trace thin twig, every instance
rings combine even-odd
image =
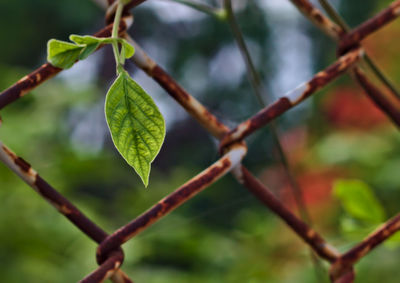
[[[252,86],[254,93],[261,108],[265,108],[266,104],[263,97],[262,85],[260,76],[256,69],[244,39],[240,28],[236,20],[231,4],[231,0],[224,0],[224,5],[227,16],[227,20],[244,61],[247,69],[247,75]],[[284,169],[288,179],[300,214],[305,221],[311,224],[311,218],[305,204],[301,189],[292,173],[292,170],[289,163],[279,138],[276,123],[271,123],[270,127],[272,136]]]
[[[244,167],[242,165],[241,170],[241,177],[239,179],[246,188],[275,213],[299,236],[322,258],[330,262],[335,262],[340,254],[332,247],[315,231],[289,211],[267,188]]]
[[[330,3],[326,0],[318,0],[321,5],[326,12],[333,21],[337,24],[347,33],[349,32],[350,28],[345,21]]]
[[[266,103],[263,98],[261,78],[255,66],[243,36],[243,34],[237,21],[232,7],[231,0],[224,0],[224,6],[227,16],[227,20],[246,66],[247,70],[247,74],[255,95],[260,106],[262,108],[266,107]],[[305,203],[304,197],[300,187],[294,175],[285,153],[278,134],[278,129],[275,121],[272,121],[269,127],[271,131],[272,137],[278,152],[279,157],[285,173],[290,185],[289,186],[291,190],[301,217],[305,222],[312,226],[312,222],[310,214]],[[318,258],[311,249],[310,256],[315,268],[316,274],[319,279],[322,279],[322,274],[325,272],[319,258]]]

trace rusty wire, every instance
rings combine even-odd
[[[150,209],[109,235],[85,216],[82,212],[44,180],[29,164],[0,142],[0,160],[84,233],[99,244],[96,255],[99,267],[81,281],[86,283],[101,282],[109,278],[115,283],[134,282],[119,269],[123,262],[124,256],[121,245],[185,202],[229,172],[268,208],[288,225],[318,256],[331,264],[330,275],[332,282],[355,282],[354,266],[360,259],[400,229],[400,214],[392,218],[354,247],[342,254],[324,240],[324,238],[282,204],[267,187],[263,184],[247,169],[240,163],[248,151],[243,139],[299,103],[345,72],[350,71],[373,102],[399,127],[400,123],[400,100],[394,95],[389,95],[374,85],[357,64],[363,58],[362,39],[377,31],[400,15],[400,0],[395,1],[387,8],[348,33],[328,18],[307,0],[290,0],[311,22],[338,42],[338,60],[324,70],[316,74],[313,78],[266,107],[249,119],[241,123],[234,129],[229,128],[221,122],[203,105],[180,86],[171,76],[149,57],[137,43],[127,35],[126,31],[133,21],[129,14],[130,9],[147,0],[132,0],[125,8],[124,16],[120,28],[120,34],[135,46],[136,52],[132,60],[135,64],[152,78],[213,136],[220,140],[220,152],[223,156],[212,165],[151,207]],[[15,101],[63,70],[46,63],[11,86],[0,94],[0,109]],[[106,22],[110,23],[114,13],[115,1],[108,0],[109,8],[106,14]],[[103,37],[111,35],[112,23],[94,35]]]

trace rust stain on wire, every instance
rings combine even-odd
[[[320,10],[315,7],[307,0],[290,0],[308,19],[324,32],[330,36],[334,38],[338,38],[345,33],[344,32],[341,27],[333,22],[323,14]]]
[[[338,52],[340,54],[344,54],[349,50],[359,45],[359,42],[374,32],[381,28],[395,19],[400,15],[400,0],[397,0],[391,4],[388,8],[382,11],[378,14],[372,18],[365,22],[343,37],[340,42]]]
[[[339,254],[335,249],[325,242],[325,241],[316,231],[312,229],[304,222],[298,218],[291,212],[258,180],[244,167],[242,167],[242,179],[243,185],[261,201],[282,219],[287,223],[289,227],[309,245],[320,257],[332,262],[338,258]]]
[[[36,171],[31,168],[30,164],[19,157],[10,149],[1,142],[0,143],[0,160],[38,193],[43,198],[53,206],[83,232],[97,243],[100,243],[109,235],[89,219],[81,212],[67,199],[59,193],[44,180],[39,175]],[[121,274],[117,275],[117,278],[121,278],[128,279],[128,277],[121,272]]]
[[[108,256],[109,253],[158,220],[185,202],[216,181],[228,172],[235,166],[239,164],[247,152],[247,148],[242,144],[232,145],[231,150],[219,160],[208,168],[156,204],[144,213],[126,225],[116,231],[102,242],[97,251],[97,257],[98,263],[104,262]]]
[[[336,268],[336,263],[335,263],[331,265],[330,272],[330,278],[333,283],[350,283],[354,282],[355,278],[355,272],[353,267],[352,266],[345,270],[340,271],[342,272],[338,272],[334,269]]]
[[[396,103],[389,107],[388,105],[393,103],[398,99],[396,94],[391,91],[389,96],[384,92],[379,90],[368,78],[364,76],[365,83],[360,83],[371,100],[378,107],[393,121],[397,121],[396,116],[400,115],[400,107],[396,107]],[[319,18],[323,14],[307,0],[291,0],[294,5],[312,22],[318,21],[315,17]],[[325,24],[316,25],[321,30],[339,42],[347,33],[328,18],[323,15]],[[398,1],[395,1],[388,9],[394,11],[392,12],[398,15],[399,14]],[[361,68],[355,65],[353,72],[357,71],[362,72]],[[381,16],[377,15],[375,18],[375,22],[378,22]],[[353,34],[359,33],[357,28],[352,31]],[[337,26],[338,28],[331,29],[332,26]],[[338,53],[345,52],[338,50]],[[369,90],[367,85],[371,86]],[[371,89],[375,89],[372,92]],[[363,25],[359,26],[362,27]],[[399,125],[398,123],[395,124]]]
[[[354,74],[356,79],[370,98],[379,108],[384,110],[388,117],[394,122],[397,127],[400,127],[400,112],[397,110],[400,109],[400,101],[396,99],[389,100],[385,98],[384,94],[374,85],[370,82],[362,70],[358,69],[354,69]]]
[[[114,273],[118,270],[121,265],[123,261],[124,255],[120,252],[115,252],[107,258],[97,269],[80,281],[82,283],[92,283],[103,282],[108,279],[111,278]],[[126,281],[121,281],[124,282],[128,282]]]
[[[357,49],[339,58],[337,62],[330,66],[325,70],[318,73],[309,81],[290,92],[285,96],[279,99],[275,102],[261,110],[255,115],[246,121],[240,124],[222,139],[220,148],[222,148],[236,141],[241,140],[247,136],[265,125],[269,122],[287,111],[333,80],[348,69],[362,57],[362,50]]]
[[[337,261],[335,272],[340,273],[352,266],[369,252],[380,244],[387,239],[400,230],[400,214],[397,215],[382,225],[359,244],[354,247],[342,255]]]

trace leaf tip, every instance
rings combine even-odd
[[[149,167],[148,170],[145,170],[141,171],[137,170],[138,168],[133,167],[135,171],[139,176],[143,183],[146,189],[148,187],[149,181],[149,177],[151,169],[150,166],[151,166],[149,163]]]
[[[69,40],[75,43],[76,43],[75,40],[81,36],[75,34],[71,34],[69,37]]]

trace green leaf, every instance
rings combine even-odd
[[[165,135],[165,122],[162,115],[150,96],[131,78],[127,72],[122,71],[112,85],[107,94],[105,106],[105,112],[107,121],[111,134],[113,142],[120,153],[124,158],[135,170],[141,178],[147,188],[150,171],[150,165],[157,155],[162,145]]]
[[[72,43],[52,39],[48,42],[47,53],[48,55],[47,60],[53,65],[60,68],[67,69],[71,67],[79,58],[81,51],[86,47],[81,45],[76,45]]]
[[[373,192],[369,186],[363,182],[359,180],[339,180],[335,182],[333,190],[334,194],[341,202],[345,211],[353,217],[357,219],[371,223],[379,223],[385,220],[385,214],[384,210],[382,206],[373,193]]]
[[[70,35],[70,40],[80,45],[86,45],[86,46],[82,51],[79,57],[80,61],[81,60],[85,59],[97,49],[101,43],[96,37],[88,36]]]
[[[80,60],[86,59],[89,55],[93,53],[101,44],[111,43],[114,41],[110,38],[99,38],[92,36],[85,35],[87,36],[85,36],[75,35],[74,34],[69,36],[70,40],[79,45],[86,45],[86,46],[81,53],[79,57]]]
[[[347,215],[340,217],[340,226],[341,230],[346,237],[354,241],[359,241],[363,239],[373,231],[374,231],[379,224],[362,221],[356,219],[348,215]]]
[[[134,53],[134,47],[130,44],[124,39],[118,38],[100,38],[92,36],[85,35],[85,36],[76,35],[72,34],[74,35],[70,35],[70,40],[74,42],[79,45],[87,45],[86,49],[82,52],[81,57],[80,59],[84,59],[97,49],[101,44],[111,44],[115,42],[120,43],[122,47],[121,53],[122,51],[125,55],[123,59],[132,57]]]
[[[66,42],[53,39],[49,40],[48,44],[47,53],[48,55],[47,60],[53,65],[60,68],[67,69],[71,67],[78,59],[81,60],[85,59],[91,54],[102,44],[108,44],[117,43],[121,44],[121,51],[122,63],[128,58],[132,57],[135,51],[133,46],[129,44],[126,40],[119,38],[101,38],[90,36],[70,35],[70,40],[75,43]]]
[[[100,38],[92,36],[87,35],[83,36],[72,34],[69,38],[71,41],[79,45],[89,45],[97,43],[103,43],[101,42],[107,43],[111,43],[110,38]],[[107,41],[109,42],[106,42]]]
[[[135,51],[134,47],[130,44],[124,39],[120,39],[120,43],[122,44],[122,52],[124,52],[124,58],[128,58],[128,59],[132,57],[133,56]]]
[[[79,60],[83,60],[85,59],[95,51],[99,47],[100,43],[96,43],[98,44],[90,44],[85,47],[81,53],[79,57]]]

